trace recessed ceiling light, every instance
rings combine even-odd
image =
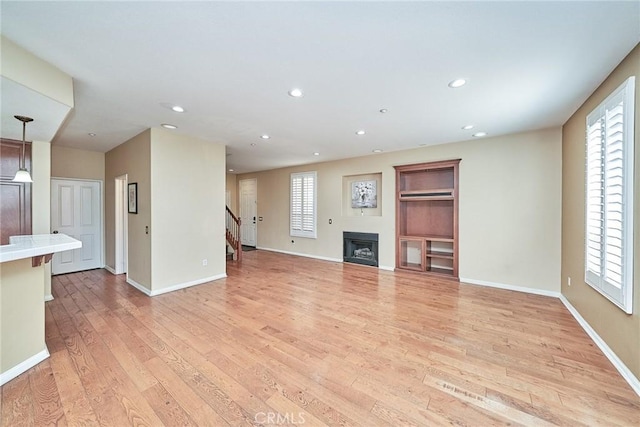
[[[177,126],[170,124],[168,124],[164,123],[166,124],[161,124],[161,126],[167,129],[177,129]]]
[[[181,113],[185,112],[185,109],[182,107],[178,105],[175,105],[170,108],[175,112]]]
[[[321,154],[318,152],[314,152],[313,154],[314,156],[318,156]]]
[[[270,136],[266,134],[262,134],[264,135],[261,135],[261,139],[269,139],[270,137]]]
[[[389,111],[385,108],[381,109],[380,108],[379,112],[385,114],[383,113],[387,113]]]
[[[289,91],[288,94],[293,97],[302,97],[303,95],[303,94],[302,90],[298,88],[294,88]]]
[[[228,169],[229,172],[234,172],[234,169],[230,168],[232,169]]]
[[[487,133],[485,132],[478,132],[471,135],[474,137],[483,137],[487,135]]]
[[[365,133],[365,131],[363,130],[359,130],[355,133],[358,135],[364,135]]]
[[[466,84],[466,80],[464,79],[456,79],[448,83],[448,86],[451,88],[458,88]]]
[[[469,130],[474,128],[474,125],[466,125],[461,128],[464,130]]]
[[[256,143],[251,143],[250,145],[253,147],[257,146],[256,145]]]
[[[373,149],[372,152],[375,153],[380,153],[384,151],[381,149]]]
[[[96,135],[96,133],[89,133],[87,134],[91,137],[95,137]]]

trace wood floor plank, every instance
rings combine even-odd
[[[34,408],[35,400],[31,394],[29,377],[33,370],[33,369],[18,376],[8,383],[2,386],[3,390],[2,395],[3,402],[2,407],[2,425],[13,426],[32,426],[35,422],[35,412]]]
[[[157,380],[152,375],[129,349],[119,336],[113,332],[101,316],[97,312],[86,313],[85,316],[99,334],[101,338],[119,364],[129,377],[139,391],[143,391],[157,384]]]
[[[428,278],[420,275],[317,260],[258,250],[246,253],[242,262],[227,263],[227,278],[151,298],[126,283],[125,275],[114,276],[101,269],[56,276],[52,280],[53,301],[45,303],[45,334],[51,358],[0,388],[0,425],[172,426],[177,425],[223,426],[228,425],[457,426],[631,426],[640,425],[640,399],[557,299]]]
[[[167,391],[186,413],[190,417],[199,425],[230,425],[217,413],[188,385],[166,364],[159,358],[154,358],[144,363],[155,376],[163,387]]]
[[[152,406],[158,417],[162,420],[162,424],[168,426],[185,426],[196,425],[196,422],[184,410],[173,397],[160,383],[157,383],[143,391],[143,394]]]
[[[85,390],[71,358],[66,349],[52,354],[50,360],[57,387],[57,394],[60,399],[68,425],[72,426],[79,425],[94,425],[98,424],[98,419]]]
[[[57,392],[58,388],[50,365],[50,361],[46,360],[33,368],[33,373],[29,375],[30,387],[30,391],[34,398],[34,419],[35,425],[44,426],[66,426],[67,424],[59,394]]]

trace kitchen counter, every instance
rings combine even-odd
[[[43,265],[51,260],[54,253],[70,250],[82,247],[82,242],[63,234],[12,236],[8,245],[0,246],[0,385],[4,384],[49,357],[45,339],[45,277],[51,273]]]
[[[82,244],[81,242],[64,234],[46,234],[42,235],[10,236],[10,244],[0,246],[0,263],[44,255],[80,248]]]

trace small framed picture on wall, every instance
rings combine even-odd
[[[377,184],[375,180],[368,180],[366,181],[357,181],[352,183],[352,208],[377,208]]]
[[[138,214],[137,201],[137,183],[129,183],[128,186],[128,213],[134,214]]]

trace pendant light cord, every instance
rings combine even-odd
[[[26,151],[25,146],[26,124],[27,123],[23,121],[23,129],[22,148],[21,167],[21,169],[26,169],[25,154]]]

